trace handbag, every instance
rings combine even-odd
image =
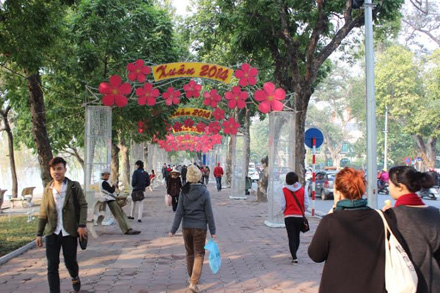
[[[80,211],[78,196],[77,196],[75,184],[74,183],[71,187],[72,194],[73,196],[73,200],[75,215],[76,219],[79,225]],[[82,250],[85,250],[87,247],[88,240],[86,235],[81,238],[82,237],[78,237],[79,241],[79,244]]]
[[[172,198],[169,194],[165,194],[165,202],[166,206],[170,207],[172,204]]]
[[[304,233],[310,230],[309,222],[305,216],[304,212],[301,205],[300,204],[295,194],[295,193],[290,190],[289,190],[292,194],[294,198],[302,213],[303,218],[303,222],[300,227],[300,231]]]
[[[384,225],[385,235],[385,286],[388,293],[411,293],[417,291],[418,277],[411,259],[390,228],[383,214],[380,210],[376,210],[381,217]]]
[[[137,201],[141,201],[143,200],[145,196],[144,197],[144,192],[140,190],[136,190],[138,191],[132,191],[131,198],[132,196],[132,200],[136,202]]]
[[[209,265],[213,273],[215,274],[219,271],[222,262],[221,257],[220,251],[216,242],[215,243],[211,237],[204,247],[204,249],[208,250],[209,252]]]

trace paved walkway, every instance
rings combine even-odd
[[[307,249],[319,220],[310,217],[311,231],[302,235],[299,253],[299,265],[291,265],[286,232],[284,228],[268,228],[263,224],[267,211],[267,203],[257,203],[252,196],[247,200],[229,200],[229,190],[215,191],[214,185],[209,185],[213,202],[219,247],[222,254],[222,267],[215,276],[210,270],[206,256],[200,287],[205,292],[317,292],[323,264],[315,264],[307,257]],[[145,201],[144,218],[142,223],[133,222],[133,228],[143,231],[139,236],[124,236],[116,224],[96,228],[100,237],[96,239],[89,238],[89,247],[84,251],[78,250],[78,255],[82,285],[82,292],[137,292],[141,293],[152,292],[188,292],[185,259],[185,251],[180,229],[172,239],[167,236],[174,216],[173,212],[164,203],[164,187],[149,194]],[[46,273],[45,249],[35,248],[0,266],[0,292],[48,292]],[[62,259],[60,266],[61,287],[62,292],[72,292],[71,283]]]

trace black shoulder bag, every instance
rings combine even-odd
[[[79,201],[76,190],[76,186],[74,182],[73,185],[71,187],[72,194],[73,196],[73,200],[75,215],[77,222],[79,225],[80,215],[80,210]],[[79,239],[79,244],[82,250],[85,250],[87,247],[87,237],[82,237],[82,239]]]
[[[290,190],[289,190],[292,194],[296,202],[302,213],[303,219],[303,223],[301,224],[300,231],[304,233],[310,230],[309,224],[307,218],[306,218],[303,210],[300,203],[297,198],[295,194],[295,193]]]

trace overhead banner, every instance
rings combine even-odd
[[[181,129],[176,131],[175,129],[172,129],[172,132],[175,133],[188,132],[202,134],[204,133],[204,131],[200,131],[196,129],[198,128],[194,126],[192,127],[188,127],[182,126]]]
[[[205,119],[210,120],[212,115],[210,114],[213,112],[205,109],[191,108],[180,108],[176,110],[176,111],[171,117],[171,118],[175,118],[183,116],[190,116],[197,117]]]
[[[234,70],[223,66],[213,64],[201,63],[170,63],[166,64],[163,64],[152,67],[153,71],[154,80],[157,82],[163,80],[174,78],[188,77],[189,78],[195,78],[195,77],[212,79],[221,82],[228,84],[233,76]]]

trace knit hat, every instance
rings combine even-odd
[[[108,169],[104,169],[101,171],[101,175],[107,174],[111,174],[110,170]]]
[[[192,165],[187,168],[187,170],[186,181],[192,183],[196,183],[200,181],[202,177],[202,174],[200,170],[197,166],[193,165]]]
[[[178,173],[176,174],[180,175],[180,172],[176,169],[175,168],[169,173]]]

